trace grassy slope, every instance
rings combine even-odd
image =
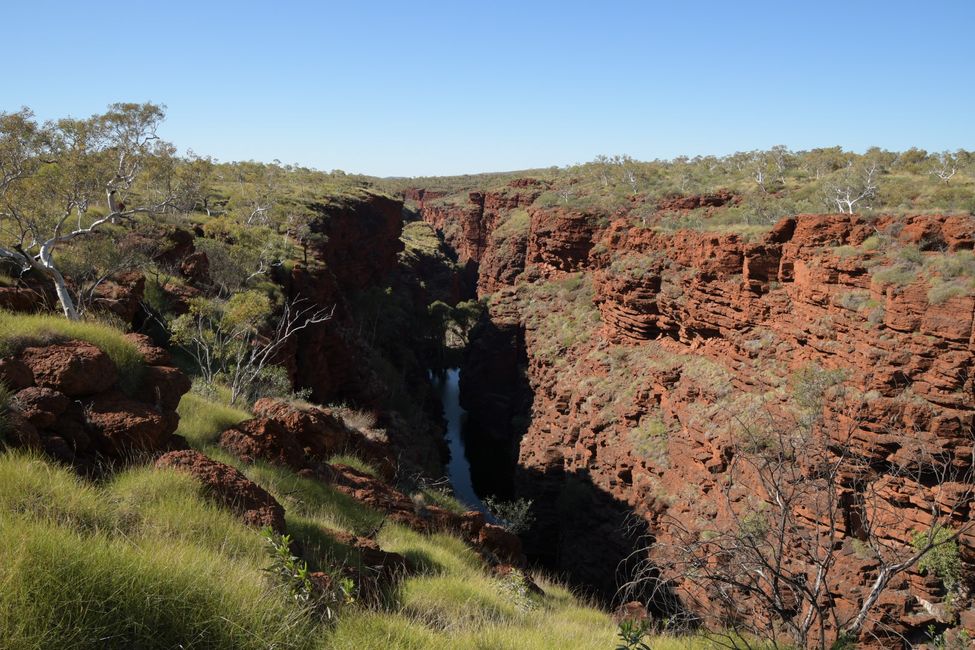
[[[95,485],[44,459],[18,452],[0,453],[0,629],[6,648],[198,647],[245,648],[612,648],[616,632],[607,614],[577,599],[561,585],[542,581],[548,595],[528,598],[490,575],[478,556],[460,540],[445,534],[425,536],[398,525],[383,525],[377,539],[384,548],[405,554],[422,567],[418,574],[404,580],[381,608],[346,607],[337,624],[329,625],[291,604],[288,594],[263,571],[271,562],[262,536],[204,499],[197,484],[182,474],[138,466]],[[380,527],[382,515],[322,484],[277,467],[256,464],[241,469],[277,496],[288,509],[288,525],[313,570],[356,559],[328,535],[333,528],[360,533]],[[180,431],[192,445],[225,462],[237,462],[213,444],[220,431],[249,414],[190,394],[182,401]]]
[[[0,456],[0,629],[9,648],[80,647],[137,647],[312,648],[500,648],[611,647],[615,631],[606,615],[576,600],[562,586],[546,585],[550,595],[524,606],[487,573],[480,559],[459,539],[446,535],[423,536],[400,526],[386,525],[378,539],[385,548],[407,554],[423,567],[419,575],[406,579],[383,611],[356,606],[345,609],[337,626],[329,627],[292,606],[286,594],[263,571],[270,561],[261,535],[203,499],[197,485],[185,475],[143,467],[122,471],[104,484],[93,485],[41,458],[8,451]],[[358,531],[377,526],[382,516],[320,484],[275,467],[257,466],[244,469],[288,504],[288,523],[312,565],[332,566],[342,550],[327,537],[330,527]],[[195,441],[212,439],[214,429],[232,421],[231,412],[190,395],[183,407],[182,432]]]

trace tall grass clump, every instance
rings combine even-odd
[[[189,393],[183,396],[177,409],[180,419],[179,427],[177,433],[185,438],[195,449],[201,449],[214,443],[223,431],[253,416],[249,412],[214,401],[193,393]]]
[[[305,611],[290,604],[286,595],[268,581],[264,570],[269,558],[258,533],[203,498],[200,486],[187,476],[145,467],[127,470],[101,485],[90,484],[67,470],[18,451],[0,454],[0,637],[4,648],[296,648],[315,647],[321,636]]]
[[[261,569],[237,563],[216,561],[212,553],[190,544],[148,540],[132,543],[100,533],[87,535],[43,521],[32,521],[25,517],[2,512],[0,518],[0,624],[6,648],[54,648],[311,648],[313,636],[300,611],[289,607],[285,599],[269,597]]]

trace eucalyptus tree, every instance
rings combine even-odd
[[[66,118],[39,124],[29,110],[0,115],[0,257],[15,265],[22,273],[38,270],[51,281],[64,314],[69,319],[79,318],[76,302],[58,265],[56,253],[71,241],[90,236],[112,224],[130,222],[138,215],[155,215],[173,208],[183,185],[173,179],[178,167],[173,146],[158,138],[157,129],[164,117],[164,108],[155,104],[115,103],[104,113],[84,119]]]

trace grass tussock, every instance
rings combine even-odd
[[[52,314],[26,314],[12,313],[0,310],[0,357],[11,355],[26,347],[75,339],[87,342],[102,350],[114,362],[120,373],[120,384],[124,390],[133,390],[138,387],[145,361],[135,345],[124,337],[123,333],[110,325],[96,321],[70,321],[61,316]]]
[[[190,445],[197,449],[201,449],[214,443],[223,431],[253,416],[249,412],[218,402],[209,400],[191,392],[183,396],[177,410],[180,417],[179,427],[177,433],[186,438]]]
[[[379,472],[372,464],[353,453],[343,453],[334,455],[328,459],[328,463],[333,465],[338,464],[345,465],[375,478],[379,478]]]
[[[294,609],[264,576],[265,555],[259,535],[203,499],[199,487],[185,476],[143,468],[126,471],[104,485],[95,486],[39,458],[9,452],[0,456],[0,624],[6,648],[160,648],[195,647],[221,648],[312,647],[308,633],[313,623],[302,611]]]

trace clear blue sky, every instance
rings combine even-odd
[[[627,153],[639,159],[734,152],[783,144],[795,149],[823,146],[947,149],[975,148],[975,0],[711,2],[520,1],[386,2],[167,2],[53,2],[8,1],[2,10],[5,63],[0,81],[0,111],[29,106],[41,117],[87,116],[115,101],[155,101],[169,106],[163,136],[180,146],[224,160],[273,160],[360,173],[407,176],[506,170],[584,162],[600,154]]]

